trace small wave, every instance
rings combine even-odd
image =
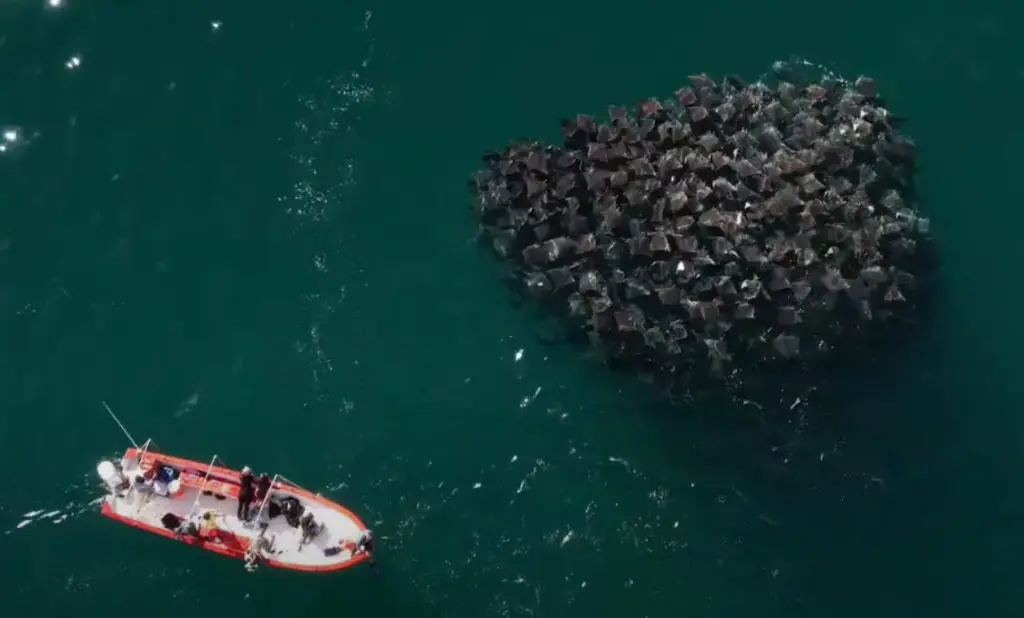
[[[831,81],[844,85],[849,85],[852,81],[824,64],[816,63],[802,57],[793,57],[787,60],[777,60],[773,63],[770,71],[762,74],[757,80],[762,83],[770,84],[780,81],[801,82],[824,81]]]

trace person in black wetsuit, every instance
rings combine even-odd
[[[238,498],[238,504],[237,517],[244,522],[248,521],[249,517],[249,509],[254,497],[254,481],[252,469],[246,466],[243,467],[240,479],[240,488]]]
[[[271,488],[271,479],[267,473],[262,473],[258,480],[256,485],[255,500],[256,503],[261,504],[266,498]]]
[[[357,539],[354,554],[365,553],[368,558],[368,562],[371,566],[375,566],[374,553],[374,539],[372,531],[370,529],[366,529],[361,531]]]

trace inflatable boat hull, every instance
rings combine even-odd
[[[233,558],[243,559],[260,534],[259,527],[239,520],[237,514],[240,472],[164,454],[128,448],[122,466],[126,477],[142,474],[156,465],[164,472],[176,477],[166,485],[168,491],[145,493],[136,489],[129,491],[111,491],[102,502],[102,514],[122,523]],[[262,551],[260,563],[279,568],[311,572],[324,572],[342,570],[369,559],[367,554],[358,550],[356,542],[365,527],[358,517],[341,505],[286,482],[275,481],[270,492],[272,502],[294,499],[324,527],[307,543],[302,543],[302,531],[287,522],[283,514],[268,518],[265,510],[262,520],[268,523],[262,536],[270,543],[269,551]],[[214,525],[197,535],[176,533],[166,525],[166,521],[185,520],[192,515],[208,512],[215,514]],[[255,502],[249,508],[254,515],[261,506]]]

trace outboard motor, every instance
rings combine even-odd
[[[97,466],[97,472],[101,479],[112,493],[116,493],[124,488],[128,486],[128,481],[112,462],[103,459]]]

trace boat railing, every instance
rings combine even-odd
[[[275,488],[279,488],[279,479],[284,477],[276,473],[272,480],[270,489],[264,497],[260,504],[260,506],[254,519],[255,522],[259,522],[265,508],[269,501],[271,493]]]
[[[141,472],[141,467],[145,457],[152,442],[152,439],[147,439],[139,449],[135,456],[137,459],[137,467]],[[135,489],[136,481],[136,473],[134,472],[129,475],[129,484],[124,496],[125,500],[130,498],[132,490]]]
[[[142,463],[147,452],[152,442],[151,438],[146,440],[141,448],[121,421],[113,411],[106,401],[102,401],[103,406],[111,417],[122,431],[129,441],[137,450],[136,456],[138,459],[138,467],[141,468]],[[132,491],[135,487],[135,474],[132,474],[128,481],[128,486],[123,497],[127,500],[130,496]],[[122,465],[125,459],[122,456]]]
[[[307,493],[313,494],[315,492],[311,492],[303,488],[293,481],[287,478],[280,474],[279,474],[274,477],[283,481],[292,487],[299,489]]]
[[[218,456],[214,455],[210,462],[201,484],[197,491],[195,500],[190,510],[190,516],[195,514],[198,510],[200,498],[211,475],[212,469],[218,458]]]
[[[260,504],[260,508],[257,512],[255,521],[258,521],[270,499],[272,490],[283,490],[287,486],[312,494],[314,493],[303,488],[296,483],[288,479],[281,474],[275,474],[272,479],[270,489],[264,497]]]

